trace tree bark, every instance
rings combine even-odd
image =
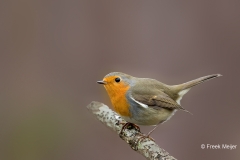
[[[163,149],[158,146],[154,141],[149,138],[143,138],[144,134],[139,131],[138,129],[133,126],[131,128],[131,126],[126,129],[125,128],[120,136],[126,143],[128,143],[133,150],[139,153],[149,160],[176,160],[176,159]],[[87,107],[97,118],[99,120],[113,130],[118,134],[120,133],[123,126],[126,122],[126,121],[121,118],[116,112],[112,111],[109,107],[102,103],[93,101]]]

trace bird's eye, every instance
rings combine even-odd
[[[115,82],[118,82],[116,83],[120,82],[120,78],[118,76],[116,79],[115,77]]]

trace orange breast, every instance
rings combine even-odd
[[[114,96],[116,97],[112,97],[111,100],[112,103],[116,112],[122,116],[127,116],[129,117],[131,115],[129,111],[129,106],[125,97],[119,96]]]
[[[125,96],[127,91],[130,88],[125,86],[123,87],[118,87],[117,89],[113,89],[110,85],[111,89],[107,87],[105,87],[107,91],[113,105],[115,111],[122,116],[127,116],[127,117],[131,116],[131,114],[129,110],[129,106],[130,107]]]

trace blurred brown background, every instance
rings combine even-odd
[[[1,0],[0,5],[0,110],[0,160],[71,160],[90,159],[117,160],[128,159],[135,160],[144,158],[130,149],[116,134],[112,132],[99,122],[87,111],[86,107],[91,101],[96,100],[111,105],[103,86],[95,84],[97,80],[101,80],[107,73],[114,71],[121,71],[137,77],[150,77],[169,84],[179,84],[206,75],[216,73],[222,73],[223,77],[210,81],[194,88],[185,96],[181,103],[183,107],[192,112],[193,116],[184,112],[179,112],[169,121],[158,128],[152,135],[157,143],[175,157],[181,160],[223,159],[236,160],[240,158],[240,126],[239,85],[240,77],[239,73],[240,33],[240,2],[236,0],[222,1],[203,0],[193,1],[121,1],[99,0],[92,1],[72,0],[61,0],[57,1],[47,0]],[[231,144],[238,145],[236,150],[201,150],[200,144]],[[143,132],[147,132],[153,127],[142,127]]]

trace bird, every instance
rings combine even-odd
[[[147,137],[161,124],[169,120],[175,113],[178,110],[189,112],[181,106],[180,102],[184,95],[193,87],[197,85],[212,79],[222,76],[221,74],[214,74],[198,78],[194,80],[184,83],[177,85],[168,85],[154,79],[148,78],[139,78],[120,72],[111,72],[104,77],[103,80],[97,81],[98,84],[102,84],[106,90],[113,106],[114,109],[127,123],[122,127],[121,134],[124,128],[130,124],[132,124],[140,131],[139,125],[152,126],[156,126],[145,136]]]

